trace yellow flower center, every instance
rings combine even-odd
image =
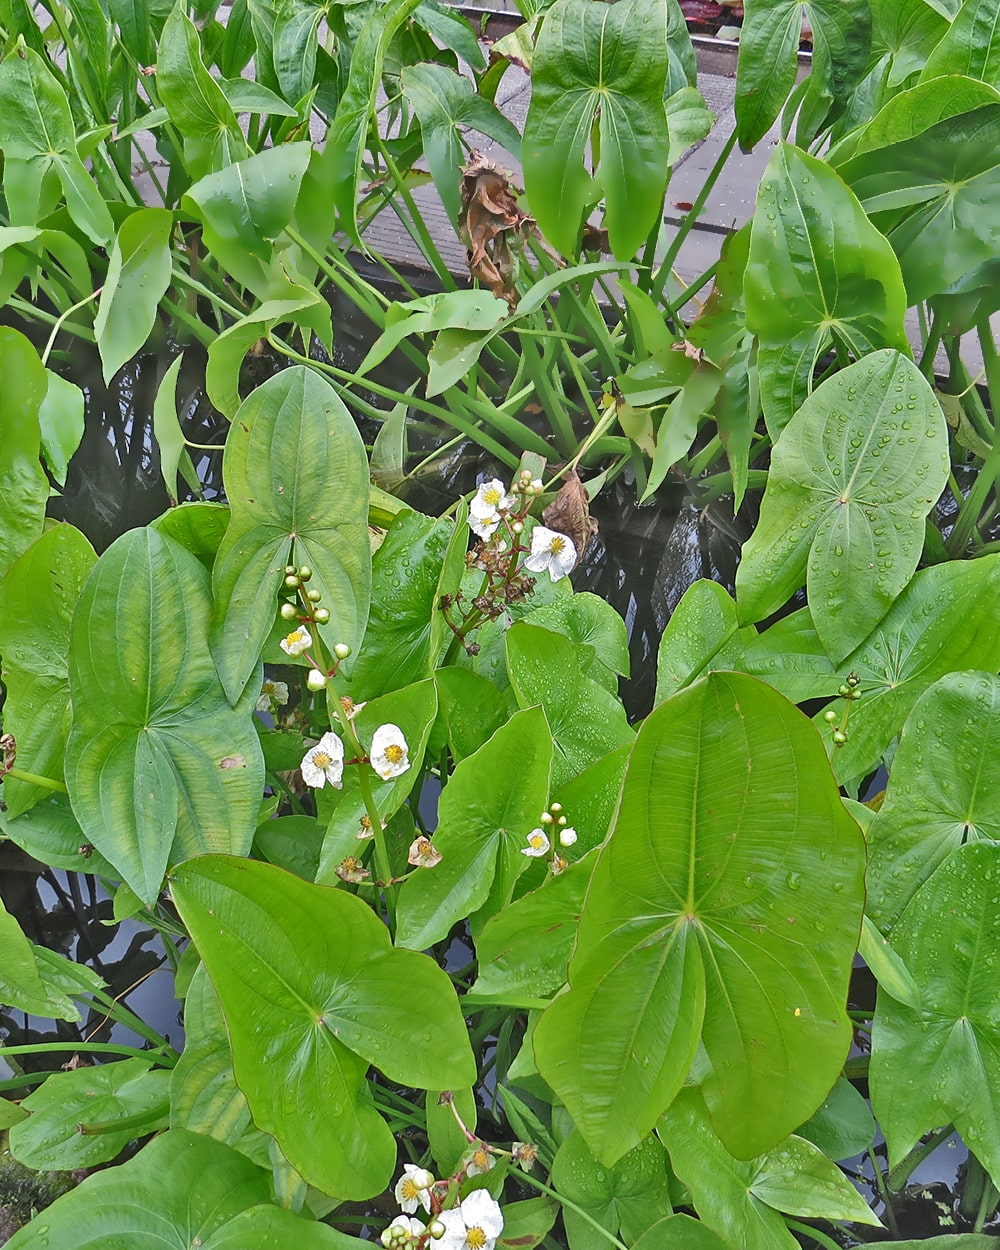
[[[484,491],[483,498],[486,503],[494,507],[498,504],[501,498],[501,494],[494,486]]]
[[[302,630],[296,630],[287,635],[285,640],[288,645],[293,646],[302,641],[303,635]]]
[[[472,1156],[472,1163],[482,1172],[489,1170],[490,1166],[490,1156],[483,1148],[477,1148]]]
[[[326,769],[332,762],[332,757],[322,750],[314,753],[313,758],[313,762],[315,766],[321,769]]]
[[[561,536],[556,536],[551,540],[550,547],[552,554],[557,555],[565,548],[565,541]]]
[[[479,1225],[474,1227],[467,1229],[466,1238],[466,1246],[471,1250],[480,1250],[487,1245],[487,1236]]]
[[[532,848],[537,850],[544,849],[545,845],[545,835],[539,833],[537,834],[529,835],[528,840],[529,843]]]
[[[273,695],[275,692],[275,686],[273,681],[265,680],[262,686],[262,693],[266,695]]]
[[[385,748],[385,757],[393,764],[398,764],[404,759],[404,750],[399,744],[391,744]]]
[[[409,1201],[414,1200],[418,1200],[420,1195],[420,1190],[410,1176],[403,1180],[401,1187],[401,1191],[403,1199]]]
[[[366,814],[360,817],[360,824],[363,829],[370,830],[372,826],[371,818]]]
[[[346,856],[341,866],[345,872],[355,872],[360,868],[360,863],[354,856]],[[411,1184],[413,1182],[406,1182]]]

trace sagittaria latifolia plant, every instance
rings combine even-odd
[[[744,549],[735,602],[721,585],[694,583],[661,638],[654,711],[632,726],[616,693],[629,662],[625,624],[603,600],[571,589],[576,540],[538,518],[547,469],[530,456],[509,480],[488,478],[444,519],[400,507],[386,529],[357,425],[330,385],[305,366],[277,373],[241,404],[223,456],[228,506],[188,503],[121,537],[99,556],[72,525],[47,523],[35,497],[41,364],[21,335],[5,330],[0,351],[33,446],[3,453],[20,524],[5,531],[2,622],[5,837],[45,864],[101,876],[120,919],[136,915],[162,930],[184,1014],[181,1052],[110,997],[95,973],[27,940],[10,914],[1,914],[0,997],[14,1009],[68,1021],[116,1014],[146,1040],[143,1049],[80,1042],[70,1070],[10,1078],[1,1107],[11,1153],[29,1168],[93,1172],[12,1236],[12,1250],[108,1245],[313,1246],[517,1247],[755,1250],[831,1244],[837,1228],[896,1227],[895,1204],[917,1162],[953,1131],[967,1144],[966,1187],[954,1218],[971,1250],[996,1206],[1000,1172],[996,894],[1000,873],[994,750],[1000,712],[999,555],[920,567],[924,527],[949,474],[947,423],[932,390],[904,353],[878,350],[814,388],[778,438],[759,524]],[[876,1213],[836,1163],[867,1152],[879,1180]],[[879,984],[875,1007],[853,998],[852,967],[859,951]],[[856,801],[880,765],[889,779],[869,806]],[[808,604],[761,626],[800,591]]]

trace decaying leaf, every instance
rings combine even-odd
[[[585,489],[576,471],[572,470],[567,476],[563,485],[552,502],[543,510],[542,519],[546,526],[571,538],[577,551],[575,568],[581,563],[590,540],[598,531],[598,523],[590,516],[589,505]]]
[[[516,307],[517,295],[514,286],[514,261],[510,246],[517,235],[523,236],[529,230],[533,220],[519,208],[506,175],[497,164],[473,149],[468,166],[462,170],[459,235],[467,247],[467,259],[471,276],[484,284],[494,295],[507,301],[511,308]]]

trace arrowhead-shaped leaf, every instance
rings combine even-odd
[[[331,615],[328,624],[316,627],[329,652],[341,641],[357,650],[364,632],[369,608],[371,561],[368,533],[368,470],[364,447],[353,419],[332,388],[309,369],[297,366],[277,374],[253,392],[236,413],[227,439],[223,473],[232,515],[213,570],[214,611],[212,649],[226,693],[235,704],[255,669],[277,613],[277,595],[287,564],[306,565],[314,570],[310,588],[318,590]]]
[[[534,1032],[539,1071],[563,1099],[594,1152],[609,1165],[642,1139],[678,1093],[701,1039],[711,1065],[704,1090],[717,1130],[729,1149],[746,1158],[774,1145],[817,1109],[829,1091],[849,1047],[851,1029],[845,1010],[848,980],[861,922],[864,854],[861,832],[843,809],[819,740],[800,712],[772,689],[744,675],[715,673],[660,705],[647,719],[635,741],[618,808],[616,825],[594,871],[569,972],[569,989],[548,1008]]]

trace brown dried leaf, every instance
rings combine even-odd
[[[576,471],[572,470],[566,477],[564,484],[552,502],[543,510],[542,519],[547,527],[568,536],[573,541],[577,554],[575,568],[581,563],[590,540],[598,531],[598,523],[589,515],[589,504],[585,489]]]
[[[467,260],[471,276],[484,284],[496,297],[504,299],[512,309],[516,306],[517,296],[514,287],[514,261],[510,246],[513,237],[529,229],[532,221],[518,206],[505,173],[495,164],[473,149],[468,166],[462,171],[461,190],[461,207],[458,226],[459,235],[467,247]]]

